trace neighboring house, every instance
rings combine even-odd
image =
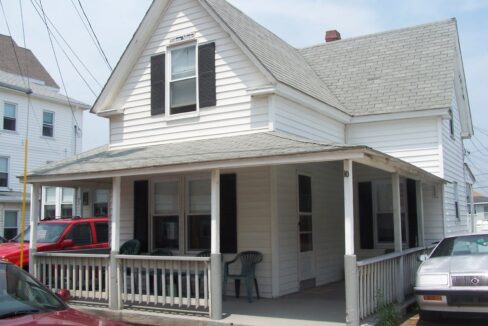
[[[488,232],[488,197],[478,192],[473,193],[474,207],[474,220],[475,232]]]
[[[262,252],[263,260],[256,268],[257,281],[262,297],[273,298],[346,279],[345,320],[352,325],[376,310],[377,289],[383,292],[385,302],[402,301],[411,291],[419,256],[427,246],[447,235],[469,232],[463,139],[471,137],[473,130],[455,19],[344,40],[335,32],[326,33],[329,42],[304,49],[294,48],[223,0],[154,1],[91,111],[110,120],[110,145],[49,165],[28,174],[35,195],[43,184],[70,184],[74,187],[111,185],[111,256],[99,257],[110,270],[110,286],[96,295],[114,310],[129,305],[208,311],[212,318],[221,318],[221,253],[225,262],[246,249]],[[142,256],[117,255],[121,244],[134,238],[140,241]],[[189,257],[210,249],[212,258]],[[145,277],[141,270],[163,277],[161,285],[156,278]],[[179,257],[148,256],[162,251]],[[47,264],[43,254],[31,258]],[[78,300],[89,298],[77,293]],[[225,294],[234,293],[230,285]]]
[[[0,35],[0,193],[0,235],[10,239],[20,231],[21,222],[22,181],[17,177],[23,175],[24,159],[24,140],[28,134],[29,139],[28,156],[28,169],[34,169],[53,161],[65,159],[81,152],[82,140],[81,142],[82,114],[83,110],[88,109],[87,105],[73,99],[69,103],[54,80],[30,50],[18,46],[10,36]],[[43,197],[47,200],[41,213],[43,217],[75,216],[75,190],[71,188],[53,188],[45,187]],[[26,220],[29,220],[29,206],[30,195],[27,194]],[[19,72],[19,63],[22,70]]]

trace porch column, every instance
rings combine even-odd
[[[216,169],[211,171],[211,286],[210,290],[211,308],[211,319],[218,320],[222,319],[222,263],[220,249],[220,170]]]
[[[41,186],[38,184],[33,184],[31,189],[30,208],[30,227],[29,250],[29,271],[32,275],[36,276],[35,263],[35,256],[37,245],[37,228],[39,220],[40,203],[39,198],[40,198]]]
[[[422,183],[419,179],[416,183],[416,193],[417,213],[418,235],[418,246],[421,247],[425,246],[424,221],[423,194],[423,190]]]
[[[357,280],[357,260],[354,247],[354,217],[353,182],[353,164],[352,160],[344,160],[344,195],[345,239],[345,254],[344,261],[345,279],[346,301],[346,325],[359,326],[359,290]]]
[[[109,309],[114,310],[121,310],[121,299],[119,295],[119,287],[117,283],[117,264],[116,255],[118,255],[120,246],[120,214],[121,192],[121,177],[114,177],[112,183],[111,228],[110,226],[111,239],[111,243],[109,279]]]
[[[398,173],[393,173],[391,177],[392,179],[392,190],[393,206],[394,238],[394,242],[395,252],[400,253],[403,251],[402,242],[402,228],[401,211],[400,188],[400,177]],[[404,287],[403,264],[403,258],[404,257],[400,256],[398,261],[397,280],[397,290],[396,297],[398,303],[403,303],[404,299]]]

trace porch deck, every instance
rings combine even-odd
[[[257,300],[252,303],[248,303],[245,298],[225,297],[223,304],[223,319],[218,321],[193,315],[185,315],[159,312],[155,310],[151,311],[126,309],[122,311],[112,311],[104,309],[81,306],[74,306],[76,308],[97,313],[112,319],[119,320],[130,324],[147,325],[234,325],[250,326],[259,325],[281,326],[290,325],[313,326],[317,325],[326,326],[346,325],[345,320],[345,299],[344,282],[339,282],[306,290],[276,299],[263,299]]]

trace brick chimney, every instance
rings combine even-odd
[[[327,43],[334,41],[341,40],[341,36],[339,32],[336,30],[330,30],[326,32],[326,34],[325,39]]]

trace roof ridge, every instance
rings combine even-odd
[[[299,52],[310,49],[315,48],[337,44],[345,43],[345,42],[358,40],[366,38],[374,37],[389,34],[401,32],[409,30],[413,30],[430,26],[440,25],[454,22],[455,23],[457,22],[456,17],[451,18],[442,20],[404,27],[397,28],[369,34],[361,35],[330,42],[316,44],[300,48],[298,48]]]

